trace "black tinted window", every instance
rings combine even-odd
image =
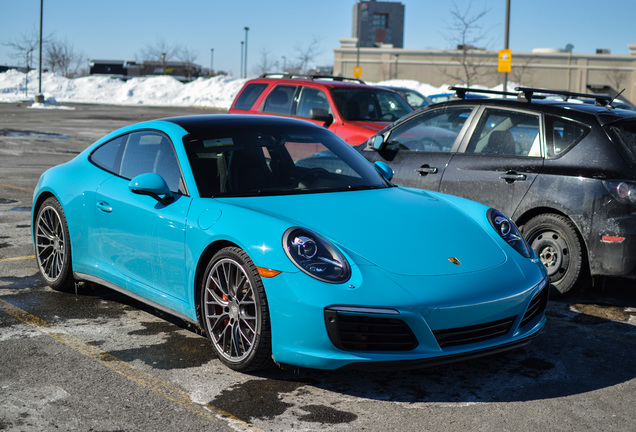
[[[265,102],[263,110],[264,112],[287,115],[291,114],[291,107],[295,92],[297,87],[295,86],[281,85],[274,88],[272,92],[268,96]]]
[[[254,103],[266,88],[268,84],[262,83],[255,83],[247,86],[241,93],[236,102],[234,106],[236,109],[247,110],[251,109]]]
[[[113,173],[118,174],[119,172],[119,165],[123,148],[122,144],[124,143],[127,136],[122,136],[108,142],[96,149],[90,156],[90,161],[101,168]]]
[[[312,118],[312,110],[314,113],[318,110],[322,110],[327,113],[331,113],[331,109],[327,97],[324,92],[320,89],[309,87],[303,87],[299,97],[296,115],[301,117]]]
[[[122,157],[121,167],[119,175],[127,179],[131,179],[140,174],[147,173],[157,173],[165,180],[171,191],[178,192],[179,190],[181,174],[174,150],[172,145],[168,138],[162,134],[151,132],[137,132],[129,135]]]
[[[428,111],[406,122],[391,133],[388,144],[390,148],[414,151],[419,152],[450,152],[462,128],[469,117],[473,109],[469,107],[453,107]]]
[[[538,115],[507,110],[493,109],[486,109],[472,137],[466,152],[496,155],[523,156],[542,157],[540,133],[540,119]]]

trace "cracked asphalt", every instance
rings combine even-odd
[[[229,430],[298,431],[339,430],[534,431],[636,430],[634,411],[636,404],[636,281],[616,279],[595,281],[594,288],[564,299],[551,300],[547,309],[548,323],[544,331],[526,347],[500,355],[426,369],[390,372],[286,370],[274,369],[260,374],[241,374],[227,369],[216,359],[205,337],[188,324],[96,284],[78,284],[75,294],[59,293],[48,288],[38,276],[30,236],[31,194],[40,174],[47,168],[70,159],[90,143],[115,128],[146,119],[211,111],[197,109],[76,105],[37,111],[27,104],[0,104],[0,371],[0,431],[150,431]]]

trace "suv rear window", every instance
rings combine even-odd
[[[238,98],[234,106],[237,109],[246,110],[250,110],[254,103],[266,88],[268,84],[262,83],[256,83],[252,84],[249,84],[243,91]]]

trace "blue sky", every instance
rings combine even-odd
[[[240,54],[246,26],[250,28],[248,35],[248,75],[264,54],[272,61],[292,61],[316,39],[319,49],[315,64],[326,65],[333,63],[333,48],[339,46],[338,38],[351,37],[353,0],[182,0],[44,0],[44,32],[69,45],[88,59],[108,59],[135,60],[145,47],[158,45],[159,41],[186,48],[196,56],[196,62],[204,66],[226,71],[237,77],[240,73]],[[514,51],[529,51],[535,48],[562,48],[571,43],[576,53],[594,53],[597,48],[611,49],[612,54],[629,55],[627,44],[636,44],[636,0],[511,0],[510,48]],[[453,45],[448,41],[457,35],[450,30],[452,1],[436,0],[402,0],[406,8],[405,37],[404,44],[407,49],[447,49]],[[10,58],[11,50],[3,44],[38,30],[40,0],[0,0],[0,64],[23,65],[25,60]],[[505,15],[505,0],[455,0],[457,7],[463,11],[470,7],[470,16],[488,10],[479,23],[487,33],[483,39],[485,48],[497,50],[504,47]]]

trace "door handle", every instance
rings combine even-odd
[[[108,213],[112,212],[113,209],[112,208],[107,202],[103,201],[99,201],[97,204],[97,208],[102,211],[106,213]]]
[[[499,177],[501,178],[500,179],[504,180],[508,183],[512,183],[516,181],[524,181],[528,178],[523,174],[519,174],[513,171],[509,171]]]
[[[424,165],[420,168],[415,170],[417,172],[422,176],[424,176],[430,174],[435,174],[439,171],[437,167],[431,167],[428,165]]]

